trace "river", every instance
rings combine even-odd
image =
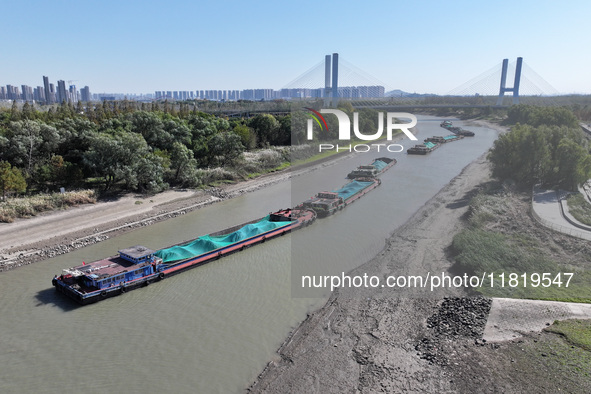
[[[446,144],[427,156],[414,156],[403,153],[361,153],[348,156],[337,163],[264,189],[194,211],[55,258],[0,274],[2,298],[0,305],[0,387],[1,393],[70,392],[102,393],[113,392],[227,393],[243,391],[256,377],[288,334],[305,318],[307,313],[323,304],[328,294],[325,289],[311,293],[291,284],[306,270],[315,265],[331,271],[347,271],[369,260],[381,250],[387,237],[466,166],[491,147],[498,132],[484,127],[464,126],[476,132],[476,137]],[[335,189],[344,184],[347,172],[380,156],[396,158],[399,162],[382,176],[382,185],[342,211],[307,228],[135,291],[88,306],[79,307],[56,294],[50,279],[64,268],[115,254],[118,249],[138,244],[159,248],[256,218],[304,200],[316,191]],[[419,116],[419,140],[432,135],[444,135],[437,117]],[[405,139],[401,144],[408,147],[415,143]]]

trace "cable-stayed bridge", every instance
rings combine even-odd
[[[411,94],[397,90],[362,70],[337,54],[326,57],[283,87],[282,94],[291,98],[301,98],[324,99],[326,106],[334,106],[342,99],[353,100],[356,106],[363,106],[365,101],[371,101],[374,105],[376,99],[396,104],[400,107],[416,108],[419,100],[426,106],[432,107],[443,106],[467,106],[480,107],[493,105],[502,106],[508,102],[514,104],[531,101],[530,98],[534,98],[554,96],[558,94],[556,90],[520,58],[511,62],[507,59],[464,83],[443,96]],[[472,104],[462,103],[462,98],[472,98]],[[505,98],[506,93],[512,93],[512,98]]]
[[[449,108],[505,108],[511,104],[521,103],[547,105],[558,105],[552,97],[559,95],[556,90],[520,58],[510,62],[507,58],[444,95],[406,93],[381,81],[335,53],[324,58],[280,89],[280,97],[292,101],[322,101],[325,108],[336,107],[340,99],[350,101],[355,108],[369,107],[382,110],[405,110]],[[269,103],[272,107],[255,107],[248,109],[242,104],[233,109],[221,108],[217,112],[222,112],[229,116],[251,116],[258,113],[269,113],[286,114],[291,111],[289,103]],[[505,97],[508,92],[513,97]]]

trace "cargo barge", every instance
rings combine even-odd
[[[370,165],[359,166],[358,168],[348,174],[347,178],[351,179],[364,178],[374,178],[387,170],[393,166],[397,163],[396,159],[393,159],[385,157],[378,158]]]
[[[440,136],[436,136],[430,137],[424,140],[424,142],[429,142],[437,144],[442,144],[459,140],[465,138],[463,137],[464,136],[452,134],[454,135]]]
[[[441,145],[438,143],[428,142],[424,142],[424,144],[420,145],[416,145],[408,149],[407,150],[407,154],[421,155],[425,155],[433,151],[439,147]]]
[[[459,136],[466,137],[472,137],[476,134],[475,133],[471,131],[460,128],[462,127],[453,126],[452,122],[448,120],[445,121],[441,123],[440,122],[440,127],[442,127],[451,132]]]
[[[377,177],[397,163],[395,159],[385,157],[381,157],[374,160],[371,165],[360,166],[346,176],[353,180],[337,190],[333,191],[324,191],[298,205],[296,209],[308,209],[312,210],[316,213],[318,218],[324,218],[331,215],[347,206],[377,187],[382,183]]]
[[[92,303],[124,293],[189,269],[212,261],[254,245],[258,244],[311,224],[316,218],[316,214],[313,210],[299,209],[284,209],[270,214],[262,218],[156,251],[142,246],[135,246],[119,251],[118,255],[63,270],[62,274],[53,278],[52,283],[58,292],[62,293],[83,305]]]
[[[325,191],[317,194],[313,197],[305,201],[296,208],[302,209],[309,209],[315,211],[318,218],[324,218],[331,215],[347,206],[377,187],[381,184],[381,180],[377,178],[359,178],[348,183],[338,190],[332,191]]]
[[[459,140],[464,138],[464,135],[451,134],[453,135],[441,136],[436,136],[430,137],[425,139],[423,145],[416,145],[408,149],[407,152],[408,154],[421,155],[425,155],[440,147],[443,144]]]
[[[377,176],[396,164],[396,160],[383,157],[375,160],[371,166],[371,176],[356,178],[338,190],[331,192],[324,192],[292,209],[290,208],[271,213],[265,217],[156,251],[140,245],[120,250],[118,255],[63,270],[61,276],[55,275],[52,282],[57,291],[84,305],[92,303],[142,287],[197,266],[202,265],[222,257],[306,226],[314,222],[317,217],[325,217],[341,209],[357,200],[381,184]]]

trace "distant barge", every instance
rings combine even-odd
[[[464,138],[464,135],[453,134],[452,135],[442,136],[436,136],[430,137],[425,139],[423,145],[416,145],[408,149],[407,152],[408,154],[421,155],[425,155],[440,147],[443,144],[459,140]]]
[[[465,137],[471,137],[475,136],[475,133],[471,131],[460,128],[462,127],[453,126],[452,122],[448,120],[441,122],[440,125],[441,127],[457,135]]]
[[[89,304],[124,293],[200,265],[266,241],[311,224],[316,218],[316,214],[313,210],[285,209],[270,214],[263,218],[256,220],[157,251],[141,246],[136,246],[118,251],[119,255],[62,270],[62,274],[53,278],[52,283],[56,290],[66,295],[82,305]]]
[[[356,170],[349,173],[347,177],[353,180],[337,190],[333,191],[324,191],[305,201],[296,207],[300,209],[309,209],[315,211],[319,218],[324,218],[331,215],[344,208],[377,187],[381,184],[381,180],[376,177],[381,174],[396,164],[397,160],[384,157],[379,157],[370,165],[359,166]]]

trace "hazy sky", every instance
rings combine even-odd
[[[591,0],[566,1],[400,1],[265,1],[134,0],[18,1],[0,0],[2,38],[0,48],[0,84],[42,86],[42,76],[47,75],[54,84],[58,79],[71,80],[79,87],[90,86],[91,92],[152,93],[156,90],[183,90],[269,88],[280,89],[323,59],[325,54],[337,52],[345,59],[392,88],[413,92],[444,94],[497,65],[504,57],[514,61],[518,56],[560,93],[591,93]]]

